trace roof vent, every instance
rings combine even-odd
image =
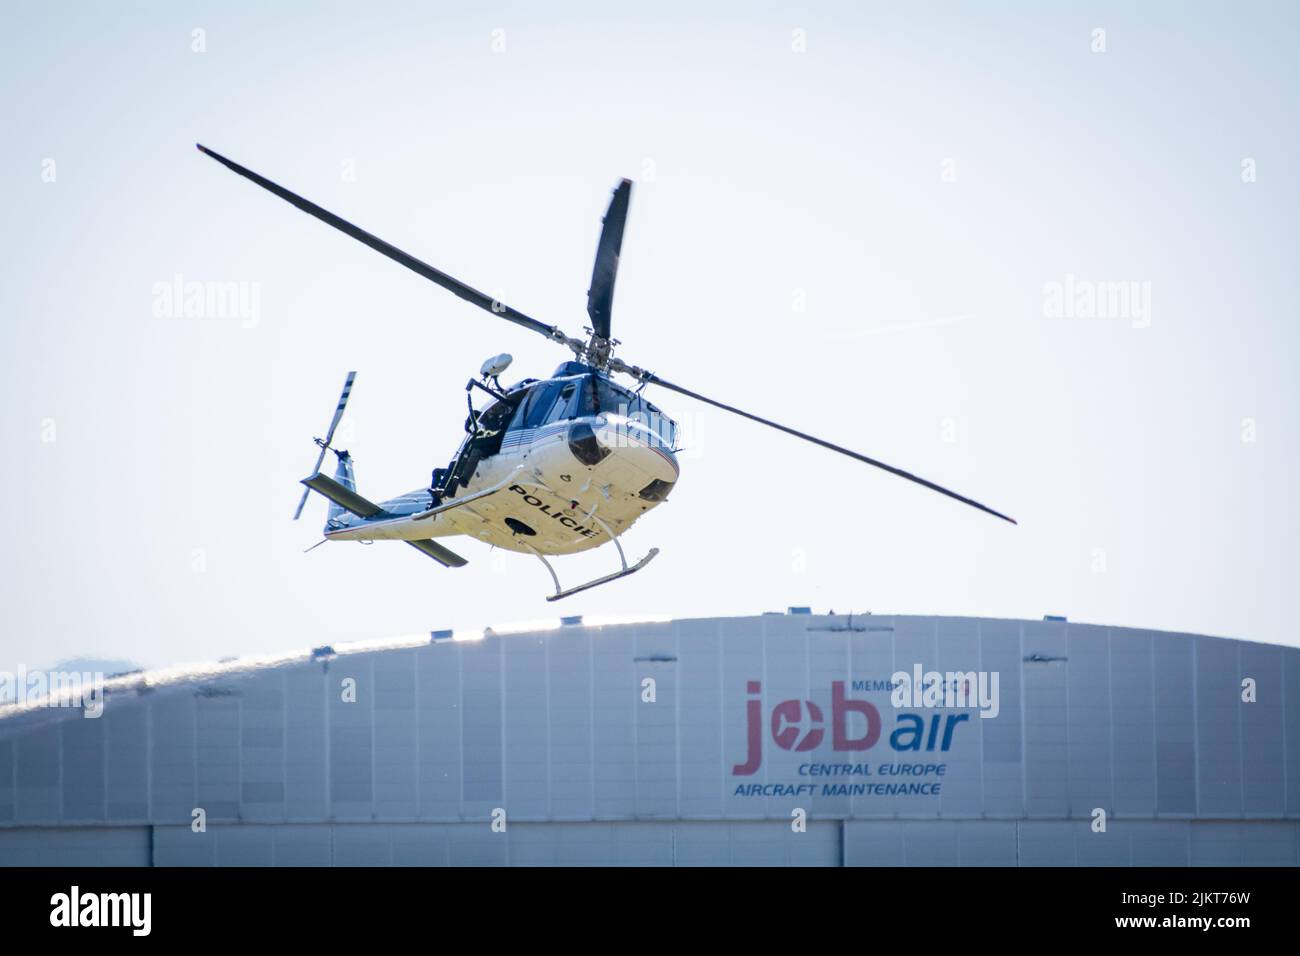
[[[454,633],[452,629],[441,629],[439,630],[434,630],[430,632],[430,641],[433,643],[448,641],[453,639]]]
[[[583,615],[575,615],[573,616],[569,616],[561,617],[561,626],[567,626],[582,625],[583,621]]]

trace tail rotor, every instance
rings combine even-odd
[[[320,446],[320,453],[312,473],[318,473],[327,451],[331,449],[331,442],[345,410],[356,375],[356,371],[350,371],[347,375],[336,410],[324,439],[316,438],[315,442]],[[305,489],[294,514],[294,520],[299,520],[311,489]]]

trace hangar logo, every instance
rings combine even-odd
[[[829,733],[831,748],[837,752],[868,751],[879,743],[885,730],[880,710],[869,701],[848,697],[845,681],[833,681],[831,687],[829,729],[824,707],[815,701],[791,699],[776,703],[766,716],[766,727],[774,744],[787,751],[809,752],[823,745]],[[970,714],[933,714],[899,713],[886,740],[891,750],[899,752],[949,752],[957,725],[970,719]],[[747,692],[750,696],[746,702],[747,754],[744,762],[733,766],[732,775],[745,776],[756,774],[762,763],[765,718],[760,681],[748,681]],[[850,714],[863,718],[850,728]]]

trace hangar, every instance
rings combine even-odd
[[[577,619],[465,634],[445,632],[305,652],[300,655],[125,675],[107,680],[100,715],[31,703],[0,708],[0,865],[715,865],[1300,865],[1300,649],[1215,637],[1066,622],[944,617],[814,615],[795,608],[791,613],[728,618],[607,622]],[[982,675],[997,692],[996,708],[936,695],[936,707],[895,690],[914,670]]]

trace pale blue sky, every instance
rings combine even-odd
[[[576,614],[730,615],[786,608],[1026,617],[1065,613],[1073,620],[1201,632],[1294,644],[1297,453],[1297,18],[1292,4],[849,4],[747,5],[743,15],[694,4],[476,4],[284,4],[77,4],[7,10],[3,44],[2,431],[11,462],[0,482],[10,517],[0,560],[5,592],[0,667],[37,666],[80,653],[169,664],[395,634]],[[649,394],[695,435],[673,499],[628,534],[628,551],[663,550],[641,575],[551,606],[541,564],[460,541],[470,566],[451,572],[397,544],[330,544],[307,555],[324,515],[318,498],[297,525],[288,520],[347,368],[360,371],[350,411],[360,491],[379,499],[423,485],[459,442],[466,380],[489,354],[513,352],[515,377],[545,375],[566,356],[556,347],[486,315],[250,185],[194,151],[199,140],[534,316],[579,332],[601,213],[620,176],[637,179],[613,314],[622,357],[684,384],[903,466],[1018,517],[1018,529],[861,465],[665,393]],[[152,287],[175,277],[259,284],[260,320],[155,318]],[[1046,316],[1044,286],[1067,279],[1150,283],[1151,323]],[[617,557],[606,549],[557,564],[566,583],[610,570]],[[1255,160],[1258,181],[1242,182],[1242,159]],[[193,29],[206,30],[206,53],[191,51]]]

